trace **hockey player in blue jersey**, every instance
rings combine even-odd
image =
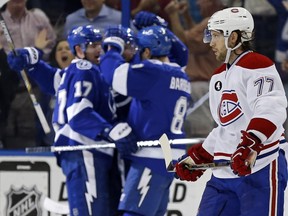
[[[136,37],[134,32],[132,29],[124,27],[120,25],[115,25],[117,26],[111,26],[107,27],[104,34],[104,38],[114,38],[116,37],[123,40],[124,44],[123,51],[121,54],[125,61],[131,63],[138,62],[139,60],[139,56],[137,52],[138,50],[136,42]],[[132,97],[122,95],[112,89],[111,89],[115,103],[116,107],[116,111],[118,120],[126,121]],[[111,73],[111,71],[108,71],[104,69],[100,71],[103,73]],[[104,44],[103,49],[107,51],[107,48]],[[101,59],[100,61],[100,66],[101,64]],[[107,80],[107,84],[109,83]]]
[[[122,123],[111,125],[115,118],[115,108],[114,103],[106,85],[103,81],[98,68],[90,62],[85,59],[89,49],[93,49],[93,42],[99,41],[99,36],[91,26],[81,26],[72,30],[68,36],[68,40],[70,48],[76,57],[68,68],[60,72],[56,69],[49,67],[49,65],[39,60],[38,51],[33,48],[17,49],[18,56],[14,56],[11,52],[9,55],[9,66],[18,70],[24,69],[33,69],[35,76],[42,76],[35,71],[42,69],[48,81],[47,85],[41,85],[46,92],[56,93],[57,100],[54,111],[53,122],[56,135],[54,145],[89,145],[103,138],[116,143],[117,148],[122,156],[137,151],[137,146],[134,137],[128,124]],[[113,149],[100,149],[102,150],[77,151],[57,153],[57,159],[66,177],[70,215],[111,215],[109,205],[109,192],[111,185],[109,185],[109,171],[112,167],[112,159]],[[60,77],[60,83],[50,84],[49,80],[59,80]],[[57,85],[57,89],[53,88]]]
[[[166,29],[160,26],[151,26],[140,30],[137,35],[139,51],[142,61],[137,64],[130,64],[125,62],[121,55],[123,48],[123,42],[117,38],[104,39],[103,43],[107,48],[106,53],[101,60],[101,70],[113,71],[110,73],[103,73],[105,80],[110,80],[110,84],[116,92],[133,97],[127,121],[136,135],[138,140],[154,140],[159,138],[163,133],[167,134],[169,138],[173,139],[186,137],[183,131],[183,124],[188,103],[190,99],[190,84],[187,76],[178,64],[170,62],[168,57],[171,47],[171,41]],[[137,153],[130,155],[131,165],[120,201],[119,208],[123,213],[124,216],[163,216],[166,212],[169,196],[169,188],[174,177],[166,171],[162,152],[159,147],[152,147],[150,148],[142,148]],[[172,148],[174,159],[176,159],[185,152],[185,146],[176,146],[180,148]]]
[[[171,49],[169,55],[169,60],[177,63],[182,67],[186,66],[188,59],[188,50],[185,44],[176,37],[170,30],[166,28],[168,24],[165,20],[150,12],[143,11],[136,14],[134,22],[135,26],[140,30],[140,29],[148,26],[157,25],[165,27],[168,35],[171,40]],[[122,55],[125,61],[132,64],[139,63],[141,59],[139,54],[138,49],[136,42],[136,36],[132,29],[119,25],[115,26],[111,26],[107,27],[104,36],[106,39],[106,41],[115,38],[115,37],[124,40],[124,45]],[[117,109],[117,116],[122,120],[126,120],[131,100],[131,97],[122,95],[115,91],[114,91],[114,97]],[[102,68],[101,73],[112,73]],[[104,43],[103,47],[104,51],[107,50],[107,46]],[[121,42],[117,42],[118,46],[121,46]],[[109,79],[107,82],[110,83]]]

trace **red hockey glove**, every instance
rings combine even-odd
[[[202,146],[202,144],[198,144],[196,145],[191,146],[187,153],[180,158],[178,160],[178,164],[177,162],[175,166],[176,170],[175,178],[180,178],[180,180],[193,181],[195,181],[202,176],[205,171],[206,170],[194,170],[192,171],[188,169],[189,165],[208,163],[213,162],[213,156],[208,153]]]
[[[257,138],[254,134],[246,132],[247,131],[241,131],[242,134],[241,141],[233,155],[231,157],[231,167],[234,173],[239,176],[245,176],[251,174],[251,169],[254,165],[258,154],[259,154],[263,147],[259,138]]]

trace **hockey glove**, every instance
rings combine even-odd
[[[102,134],[103,137],[111,142],[114,142],[121,156],[124,157],[132,153],[135,153],[138,149],[136,136],[132,133],[132,130],[130,126],[125,122],[121,122],[109,128],[104,129],[103,133]]]
[[[168,25],[168,23],[162,18],[153,13],[145,11],[140,11],[140,12],[136,14],[134,20],[133,19],[133,24],[135,25],[138,30],[142,29],[142,28],[154,25],[158,25],[166,28]]]
[[[106,29],[104,35],[104,39],[102,43],[102,47],[105,53],[106,52],[109,51],[108,50],[109,45],[111,49],[116,49],[122,56],[122,54],[124,50],[125,43],[125,39],[126,37],[124,28],[120,26],[111,26]]]
[[[10,68],[15,71],[19,72],[24,69],[26,69],[35,64],[38,63],[41,58],[43,54],[42,51],[39,50],[33,47],[26,47],[22,49],[16,49],[16,55],[11,51],[12,52],[8,53],[7,60],[8,63]]]
[[[202,144],[198,144],[190,147],[187,154],[183,155],[182,157],[178,159],[178,161],[175,166],[176,169],[175,178],[180,178],[180,180],[193,181],[195,181],[201,177],[205,171],[206,170],[189,170],[189,165],[192,165],[205,163],[209,163],[213,161],[213,156],[208,153],[202,146]]]
[[[235,174],[239,176],[245,176],[251,174],[251,169],[254,165],[258,154],[259,154],[263,147],[259,138],[256,137],[253,133],[249,133],[245,131],[241,131],[242,135],[240,144],[237,147],[236,151],[232,154],[231,159],[231,167],[234,173]]]

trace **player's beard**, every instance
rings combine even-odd
[[[219,52],[219,54],[220,55],[216,56],[217,61],[222,62],[224,62],[226,58],[227,50],[226,48],[225,52]]]

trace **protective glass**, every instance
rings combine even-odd
[[[207,29],[209,28],[205,28],[203,38],[203,42],[206,43],[210,43],[212,39],[212,35],[210,30]]]

